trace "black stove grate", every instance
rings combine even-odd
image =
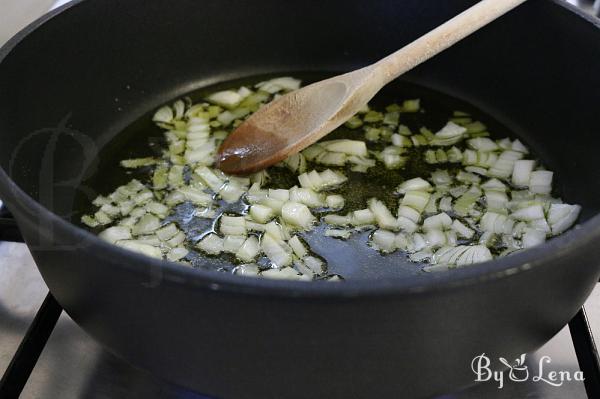
[[[0,380],[0,399],[6,399],[18,398],[26,384],[63,310],[53,296],[49,292],[37,313],[4,374]],[[591,329],[583,307],[568,324],[580,369],[585,377],[584,384],[588,398],[600,398],[600,360]],[[0,207],[0,241],[24,242],[17,227],[9,213],[5,209]]]

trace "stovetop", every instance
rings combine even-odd
[[[205,397],[166,382],[124,362],[102,347],[77,326],[65,312],[61,313],[54,327],[53,313],[57,314],[62,311],[48,294],[48,290],[39,273],[26,246],[21,243],[3,241],[19,235],[1,224],[3,216],[0,211],[0,375],[4,374],[12,360],[12,378],[24,384],[20,398],[98,399],[103,398],[119,399],[124,398],[182,398],[199,399]],[[483,382],[461,392],[441,396],[437,399],[505,398],[576,399],[599,397],[600,381],[597,370],[589,366],[597,366],[597,354],[593,345],[589,340],[588,331],[600,338],[600,284],[588,299],[584,307],[588,318],[581,312],[573,321],[536,352],[527,355],[527,365],[535,374],[539,369],[540,360],[547,355],[551,361],[551,369],[568,372],[572,375],[583,368],[587,385],[580,381],[565,381],[561,386],[554,386],[543,381],[512,382],[508,380],[501,390],[495,382]],[[572,0],[580,4],[591,10],[591,2]],[[13,357],[19,352],[19,367],[15,368]],[[27,16],[28,22],[38,15],[33,13]],[[31,374],[27,375],[29,361],[32,366]],[[50,336],[44,346],[45,335]],[[471,367],[471,365],[457,365],[457,367]],[[36,362],[37,351],[41,353]]]

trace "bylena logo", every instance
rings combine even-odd
[[[536,370],[532,367],[531,371],[529,366],[525,364],[527,354],[523,354],[512,363],[508,362],[505,358],[501,357],[498,359],[501,364],[508,368],[508,380],[515,382],[522,382],[530,380],[537,383],[545,383],[557,387],[562,386],[565,382],[572,381],[584,381],[584,377],[583,372],[578,370],[574,372],[562,370],[563,371],[552,370],[550,365],[552,361],[550,356],[542,356],[538,362]],[[504,372],[492,370],[491,360],[484,352],[474,358],[471,363],[471,368],[476,377],[474,381],[478,382],[495,381],[498,385],[498,389],[504,388],[506,375]]]

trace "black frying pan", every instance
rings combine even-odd
[[[208,84],[250,75],[296,71],[346,71],[369,63],[409,42],[469,6],[473,1],[335,1],[147,0],[92,0],[76,3],[33,24],[0,50],[0,196],[10,205],[48,287],[64,308],[88,333],[122,357],[165,378],[207,394],[229,398],[307,398],[422,397],[458,388],[474,381],[469,363],[476,354],[510,358],[541,346],[576,313],[599,277],[600,221],[596,215],[600,204],[600,170],[597,166],[598,110],[600,99],[600,26],[559,1],[533,0],[402,78],[460,97],[498,119],[531,146],[556,174],[566,201],[583,205],[582,226],[529,251],[488,263],[449,272],[398,277],[376,275],[339,284],[268,281],[193,269],[145,258],[103,242],[68,222],[77,185],[96,151],[137,118],[166,101]]]

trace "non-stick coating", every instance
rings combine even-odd
[[[581,228],[526,253],[500,261],[437,276],[339,284],[305,284],[250,280],[165,265],[109,246],[50,214],[31,198],[64,217],[71,211],[74,185],[93,157],[94,151],[141,115],[168,99],[210,83],[243,76],[282,71],[342,71],[365,65],[398,48],[463,9],[472,2],[375,1],[304,1],[178,0],[98,0],[79,3],[7,45],[0,54],[0,163],[17,187],[0,171],[0,195],[7,200],[16,216],[44,278],[56,298],[86,331],[124,358],[170,380],[216,396],[229,398],[362,397],[422,397],[471,383],[470,360],[479,353],[510,358],[541,345],[563,326],[582,304],[598,277],[600,223],[594,217]],[[600,32],[599,27],[554,1],[533,0],[409,74],[404,78],[455,95],[492,114],[533,147],[556,173],[566,200],[584,205],[584,220],[596,214],[600,201],[600,168],[596,168],[597,106],[600,102]]]

